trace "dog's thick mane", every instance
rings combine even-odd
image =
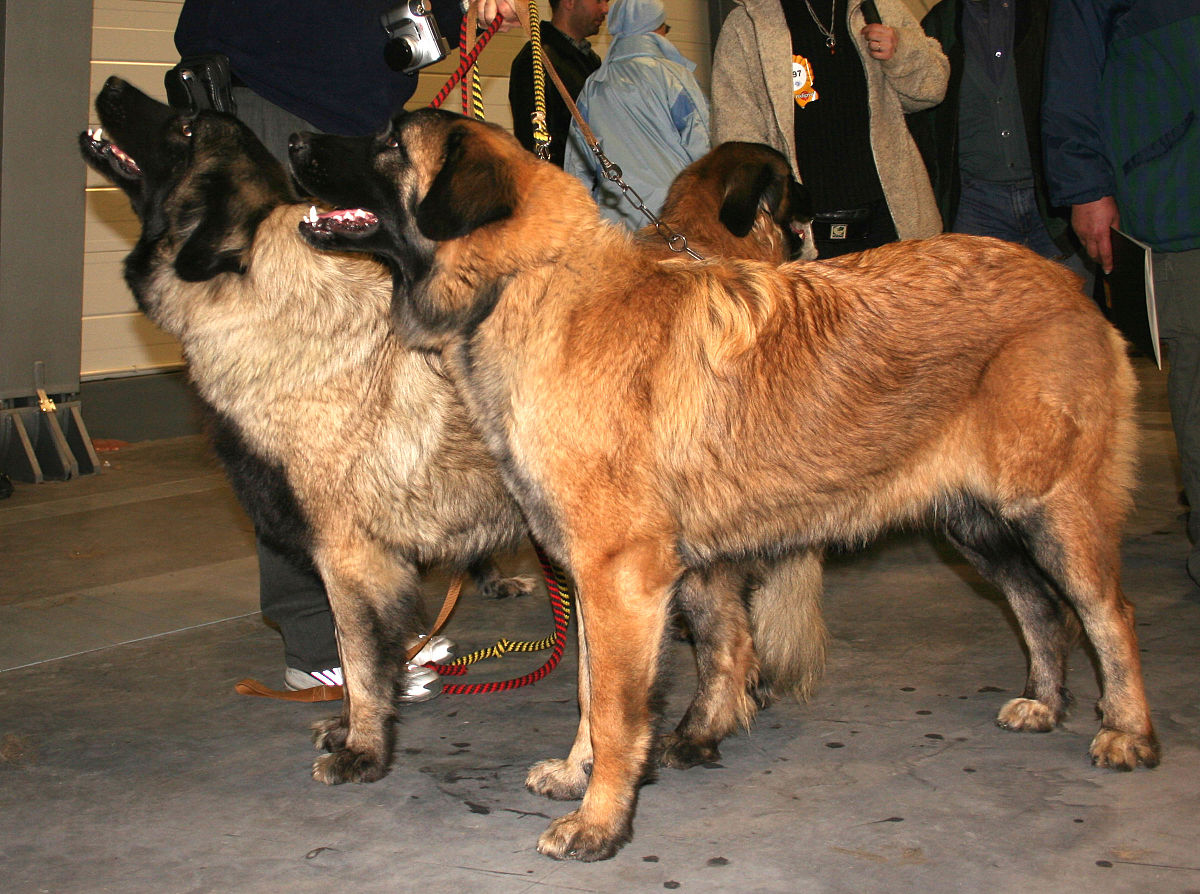
[[[394,361],[403,350],[390,328],[391,278],[382,264],[361,256],[319,253],[304,244],[296,228],[307,206],[281,205],[268,214],[256,230],[245,273],[224,273],[203,282],[182,281],[165,259],[151,277],[155,321],[180,339],[188,362],[206,400],[222,411],[246,415],[238,407],[268,400],[283,370],[292,387],[300,392],[326,387],[337,380]],[[311,263],[296,265],[297,250],[311,256]]]

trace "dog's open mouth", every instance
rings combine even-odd
[[[102,127],[96,127],[87,131],[91,152],[98,158],[107,159],[111,167],[119,174],[132,179],[138,179],[142,177],[142,171],[134,159],[113,142],[105,138]]]
[[[308,214],[301,223],[301,227],[314,238],[319,239],[338,235],[353,239],[363,237],[375,231],[379,225],[379,220],[374,214],[364,209],[338,209],[320,214],[314,206],[310,206]]]

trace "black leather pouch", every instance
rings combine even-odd
[[[232,94],[232,74],[227,57],[222,54],[208,54],[186,57],[166,73],[164,78],[168,101],[171,106],[192,114],[204,109],[209,109],[236,114],[236,108]]]

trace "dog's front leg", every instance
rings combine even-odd
[[[417,609],[420,597],[419,578],[415,567],[373,546],[359,543],[321,549],[315,559],[326,585],[336,629],[344,682],[342,715],[313,725],[315,745],[329,752],[313,762],[313,778],[328,784],[375,781],[387,774],[392,754],[397,687],[405,672],[404,649],[416,632]]]
[[[552,822],[539,840],[538,851],[551,857],[592,861],[610,858],[631,836],[637,788],[647,770],[652,746],[650,699],[673,584],[679,572],[672,557],[656,543],[622,551],[613,558],[592,563],[573,561],[581,604],[586,615],[588,676],[590,683],[588,718],[593,756],[592,772],[580,808]]]
[[[578,650],[578,703],[580,718],[576,738],[566,759],[551,759],[540,761],[531,768],[526,780],[526,786],[530,791],[557,800],[570,800],[582,798],[586,790],[593,763],[592,743],[589,720],[590,712],[591,691],[585,621],[582,606],[576,603],[576,619]]]

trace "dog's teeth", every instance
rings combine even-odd
[[[318,212],[314,205],[310,205],[310,208],[306,218],[307,222],[311,224],[316,224],[318,221]]]
[[[95,141],[100,142],[103,138],[103,132],[102,127],[96,127],[95,129],[89,132],[90,137]]]

